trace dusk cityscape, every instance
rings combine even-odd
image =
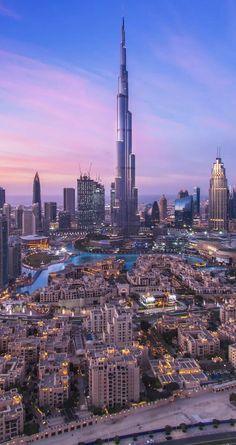
[[[0,333],[0,445],[26,445],[36,443],[40,445],[162,445],[170,441],[175,445],[236,445],[236,200],[235,145],[236,67],[235,58],[236,36],[236,0],[69,0],[46,1],[0,0]]]

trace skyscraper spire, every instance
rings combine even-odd
[[[118,80],[117,109],[117,163],[115,183],[112,187],[114,197],[111,204],[112,219],[113,225],[119,228],[122,233],[129,234],[137,231],[139,224],[139,218],[137,214],[138,198],[138,193],[135,184],[135,156],[132,152],[132,115],[129,109],[128,84],[128,73],[126,65],[125,27],[123,18],[122,22],[120,52],[120,72]]]

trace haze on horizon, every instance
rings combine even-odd
[[[188,188],[190,192],[196,184],[206,193],[208,189],[211,166],[216,155],[216,147],[220,145],[229,183],[235,183],[234,157],[236,134],[235,115],[236,93],[236,2],[229,0],[177,0],[144,0],[114,1],[105,0],[93,1],[59,0],[32,2],[0,0],[0,148],[1,152],[0,185],[7,189],[7,195],[30,194],[35,170],[38,170],[44,195],[60,195],[62,187],[76,186],[76,179],[81,171],[86,173],[92,161],[92,177],[100,176],[105,185],[107,194],[115,173],[116,151],[116,103],[121,17],[125,15],[127,44],[127,63],[129,72],[130,108],[133,114],[133,150],[136,155],[137,184],[140,194],[176,194],[180,188]]]

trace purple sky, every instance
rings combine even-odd
[[[106,0],[82,2],[72,0],[68,9],[66,0],[34,2],[34,6],[22,0],[0,1],[0,148],[1,152],[0,185],[6,188],[9,195],[30,194],[35,170],[39,171],[44,196],[54,194],[59,195],[63,186],[76,186],[76,180],[80,170],[87,171],[92,161],[91,176],[101,176],[107,191],[115,173],[116,98],[119,57],[120,26],[122,13],[126,18],[127,51],[130,85],[130,109],[133,114],[133,150],[136,154],[137,182],[140,194],[176,193],[181,188],[192,189],[196,184],[202,188],[203,193],[207,192],[211,167],[216,154],[216,148],[220,145],[229,183],[235,183],[236,99],[236,33],[234,23],[236,16],[236,3],[231,1],[205,0],[180,1],[164,0],[157,1],[131,0],[125,4],[123,11],[118,1],[114,0],[113,6]]]

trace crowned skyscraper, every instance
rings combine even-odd
[[[139,226],[138,205],[138,192],[135,186],[135,156],[132,152],[132,115],[129,109],[128,80],[128,72],[126,66],[126,54],[125,37],[124,20],[123,18],[120,51],[120,74],[118,80],[117,111],[117,162],[115,182],[111,185],[114,192],[114,198],[111,203],[111,211],[112,223],[124,234],[128,235],[137,232]]]
[[[217,231],[228,230],[228,188],[226,174],[224,165],[219,154],[217,154],[217,158],[213,165],[211,175],[209,193],[209,229]]]

